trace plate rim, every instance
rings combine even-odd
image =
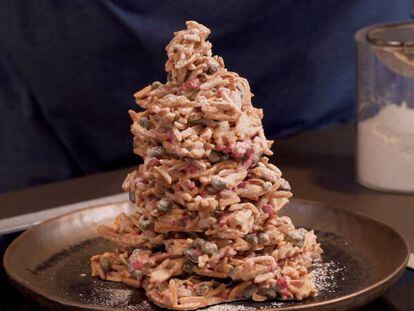
[[[398,236],[403,242],[406,254],[404,259],[400,265],[391,273],[386,277],[371,285],[358,291],[339,297],[324,301],[317,302],[307,305],[293,305],[280,308],[265,308],[269,311],[276,310],[298,310],[317,307],[324,307],[354,298],[363,294],[368,294],[378,288],[402,274],[406,267],[410,256],[410,247],[408,242],[404,235],[394,228],[380,221],[359,212],[351,211],[323,202],[298,198],[294,198],[289,201],[305,204],[314,205],[324,208],[334,209],[340,212],[351,215],[353,217],[362,218],[368,221],[373,222],[377,225],[386,228]],[[38,290],[28,282],[13,273],[8,258],[10,253],[24,237],[43,225],[71,215],[83,212],[90,209],[98,209],[110,205],[114,205],[126,203],[130,203],[129,200],[116,200],[116,201],[90,206],[54,217],[33,226],[23,232],[9,244],[4,254],[2,262],[6,274],[11,281],[16,284],[22,289],[27,290],[47,300],[64,306],[73,307],[85,310],[90,310],[86,304],[77,303],[67,299],[59,297],[52,297],[44,291]],[[123,310],[110,307],[96,305],[92,307],[96,310]]]

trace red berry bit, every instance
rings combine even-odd
[[[178,183],[174,185],[174,191],[177,192],[181,191],[181,188],[180,183],[179,185]]]
[[[144,266],[142,262],[143,261],[137,260],[135,261],[134,261],[132,265],[135,270],[142,270],[143,266]]]
[[[200,80],[198,78],[194,78],[194,79],[187,80],[187,81],[183,83],[182,88],[183,91],[186,91],[199,89],[199,88],[201,84]]]
[[[251,149],[248,149],[246,155],[247,153],[247,158],[245,162],[243,163],[243,167],[246,169],[250,167],[252,165],[254,157],[254,152],[253,148],[249,148]]]
[[[156,158],[155,157],[151,157],[148,161],[148,165],[151,166],[156,166],[160,165],[160,161]]]
[[[286,289],[287,288],[289,284],[288,280],[284,277],[279,277],[277,280],[277,286],[278,286],[280,290]]]
[[[189,190],[194,190],[196,188],[196,184],[192,181],[188,181],[186,184],[186,185]]]
[[[262,210],[266,213],[267,213],[272,216],[276,214],[276,213],[273,208],[273,206],[269,204],[266,204],[262,206]]]

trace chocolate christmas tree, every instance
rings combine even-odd
[[[197,22],[188,21],[186,30],[176,32],[173,39],[166,47],[168,58],[165,67],[168,75],[166,84],[155,82],[133,95],[144,112],[131,111],[134,152],[144,159],[144,163],[126,177],[123,187],[136,207],[136,212],[131,215],[120,214],[112,227],[103,226],[99,228],[100,233],[117,244],[120,249],[91,257],[92,274],[106,280],[123,282],[129,285],[144,288],[149,299],[160,306],[180,310],[188,310],[227,301],[246,299],[261,301],[272,299],[303,299],[317,293],[308,269],[322,252],[313,232],[295,228],[288,217],[279,216],[278,212],[292,195],[288,182],[282,178],[282,172],[269,162],[271,142],[266,139],[261,122],[263,111],[252,106],[250,89],[247,80],[227,70],[221,57],[212,55],[211,44],[207,39],[210,30]]]

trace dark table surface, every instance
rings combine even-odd
[[[331,128],[308,132],[277,141],[273,162],[280,167],[291,184],[296,198],[300,198],[321,201],[344,209],[361,213],[390,225],[404,235],[408,240],[412,250],[414,250],[414,194],[395,194],[379,192],[362,187],[355,182],[354,157],[354,133],[352,125],[342,125]],[[130,168],[120,170],[88,176],[8,193],[0,194],[0,219],[2,219],[27,213],[119,193],[121,182]],[[403,276],[393,288],[380,299],[361,310],[414,310],[414,272],[407,269]],[[0,310],[41,310],[14,290],[7,280],[4,271],[0,270]],[[10,242],[19,233],[15,233],[0,237],[0,257]]]

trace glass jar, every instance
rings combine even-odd
[[[357,45],[357,177],[359,183],[370,188],[387,191],[404,192],[414,192],[414,22],[379,25],[364,28],[356,33],[355,38]]]

